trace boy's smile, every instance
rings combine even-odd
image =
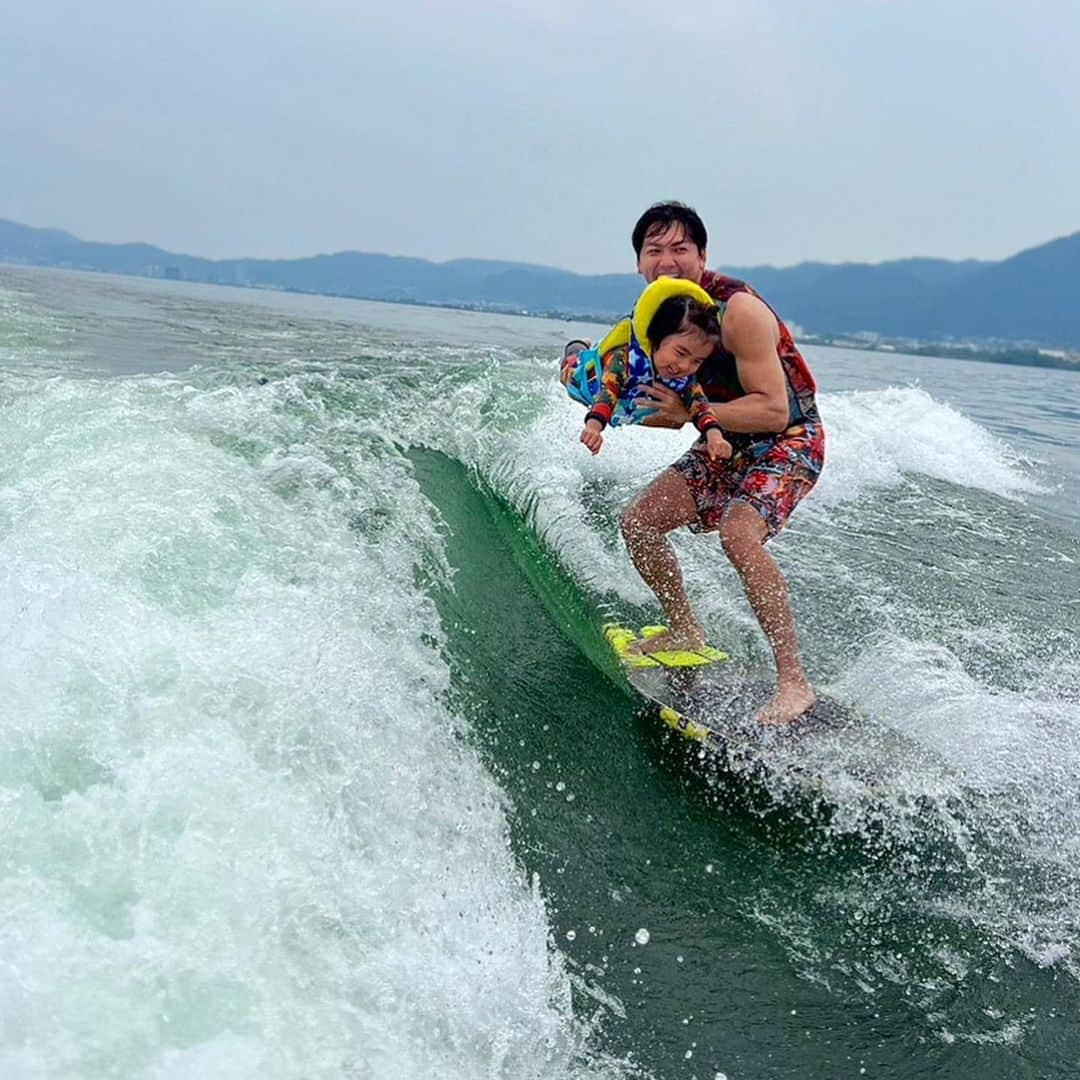
[[[698,327],[691,327],[685,330],[667,336],[655,350],[652,357],[654,368],[659,376],[666,379],[674,379],[683,378],[696,373],[703,362],[712,355],[715,346]]]

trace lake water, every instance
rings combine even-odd
[[[657,607],[629,564],[616,529],[620,508],[691,441],[686,432],[615,430],[596,459],[576,442],[582,415],[556,384],[554,359],[566,339],[602,328],[502,316],[0,266],[0,812],[5,842],[0,881],[0,1074],[6,1077],[727,1077],[1069,1077],[1080,1058],[1080,647],[1080,374],[824,348],[808,348],[829,437],[826,473],[772,547],[789,578],[810,673],[820,687],[926,749],[940,765],[868,804],[838,764],[811,807],[781,801],[765,786],[702,762],[609,676],[597,643],[604,620],[653,620]],[[767,650],[714,537],[677,537],[690,593],[713,640],[749,667],[766,663]]]

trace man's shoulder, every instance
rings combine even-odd
[[[727,303],[722,323],[722,338],[725,348],[738,355],[744,347],[753,347],[766,343],[777,344],[780,336],[779,323],[771,308],[759,297],[750,290],[732,297]]]
[[[701,287],[718,302],[726,302],[736,294],[751,291],[747,283],[739,279],[710,270],[705,270],[700,281]]]

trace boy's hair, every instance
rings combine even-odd
[[[721,345],[721,329],[717,316],[718,308],[714,305],[707,305],[690,296],[677,295],[670,297],[661,303],[648,326],[647,335],[651,348],[654,353],[665,338],[673,334],[696,328],[717,347]]]
[[[632,243],[636,256],[640,258],[642,248],[646,237],[655,232],[665,233],[673,224],[681,224],[684,228],[686,236],[695,244],[700,252],[706,251],[707,243],[707,232],[704,224],[695,210],[683,203],[676,201],[666,201],[653,204],[640,217],[634,227],[632,234]]]

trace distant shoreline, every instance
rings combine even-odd
[[[874,342],[863,342],[839,335],[835,338],[818,334],[800,333],[794,335],[798,344],[897,355],[923,356],[950,360],[975,361],[1080,372],[1080,354],[1061,356],[1046,355],[1036,350],[1014,347],[998,350],[942,344],[896,341],[882,338]],[[537,318],[562,322],[612,324],[626,315],[586,312],[537,311],[485,305],[367,297],[336,293],[313,293],[295,289],[274,289],[261,286],[251,286],[256,290],[282,292],[300,295],[322,295],[342,299],[353,299],[411,307],[453,310],[527,318]]]
[[[895,355],[923,356],[951,360],[988,362],[1014,366],[1022,366],[1080,372],[1080,357],[1046,355],[1040,352],[1017,347],[997,350],[929,343],[918,343],[881,341],[876,343],[865,343],[842,338],[835,339],[819,335],[804,334],[796,336],[798,344],[827,346],[834,348],[867,351]]]
[[[65,266],[14,260],[0,256],[0,266],[21,270],[37,270],[92,274],[169,284],[180,284],[239,289],[254,292],[265,292],[391,304],[408,307],[462,311],[564,322],[610,324],[621,318],[623,314],[574,311],[532,310],[506,305],[391,298],[263,284],[248,284],[232,281],[211,281],[166,277],[90,267]],[[949,360],[975,361],[1080,372],[1080,354],[1049,355],[1036,349],[1014,346],[995,349],[878,337],[871,341],[858,340],[848,335],[833,336],[813,333],[795,333],[798,344],[871,352],[931,357]]]

